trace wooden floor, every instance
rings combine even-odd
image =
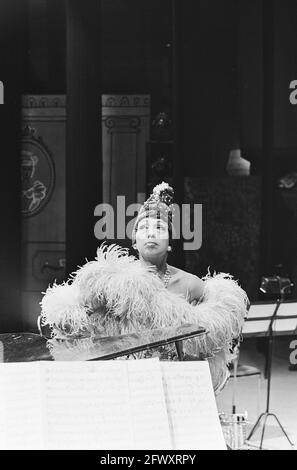
[[[289,356],[292,351],[289,347],[290,341],[294,338],[282,337],[277,337],[274,342],[274,347],[271,386],[270,405],[270,411],[276,415],[287,432],[297,447],[297,370],[291,371],[288,370],[289,362]],[[250,429],[258,417],[257,410],[257,377],[245,377],[237,379],[236,394],[236,411],[241,413],[246,410],[248,413],[249,425]],[[264,441],[263,448],[274,450],[289,449],[291,448],[274,419],[269,418],[265,430]],[[258,367],[263,372],[264,372],[265,360],[264,354],[257,349],[257,344],[255,339],[247,339],[241,344],[240,364],[246,364]],[[218,410],[224,412],[231,412],[232,406],[232,401],[233,379],[230,379],[225,388],[217,398]],[[266,407],[266,402],[267,380],[264,379],[264,373],[262,374],[261,390],[260,413],[265,411]],[[257,446],[260,439],[260,430],[254,435],[253,442]]]

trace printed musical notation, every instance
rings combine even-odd
[[[161,362],[155,358],[133,361],[54,362],[46,361],[27,363],[0,363],[0,449],[185,449],[224,449],[225,445],[219,421],[211,380],[208,362]]]

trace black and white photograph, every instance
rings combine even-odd
[[[132,467],[143,464],[197,465],[202,452],[245,450],[296,450],[297,436],[297,0],[0,0],[0,143],[1,147],[0,230],[0,451],[80,451],[83,459],[91,450],[96,464]]]

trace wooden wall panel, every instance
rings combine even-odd
[[[40,312],[39,303],[43,292],[53,280],[62,281],[65,273],[65,97],[61,95],[33,96],[23,95],[22,112],[21,167],[22,173],[22,286],[22,314],[24,330],[36,330],[36,317]]]
[[[134,203],[142,197],[141,194],[146,193],[146,176],[145,172],[146,164],[146,144],[149,139],[150,123],[150,95],[102,95],[102,134],[103,156],[103,202],[112,204],[115,207],[117,195],[126,195],[126,204]]]
[[[65,179],[66,164],[65,159],[66,123],[65,95],[30,96],[26,95],[23,99],[22,118],[22,168],[23,182],[22,205],[23,211],[22,228],[22,311],[24,330],[36,330],[36,317],[40,312],[39,303],[42,297],[42,292],[55,280],[59,282],[65,279],[66,246],[65,235],[66,230]],[[104,202],[115,204],[117,195],[125,195],[127,204],[136,202],[137,198],[141,198],[146,189],[145,171],[146,151],[146,143],[149,139],[150,111],[150,100],[148,95],[102,95],[102,141],[104,168],[103,172],[104,192]],[[100,186],[102,175],[98,174],[98,186]],[[77,184],[87,184],[81,181]]]

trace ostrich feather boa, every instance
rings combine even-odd
[[[200,358],[208,358],[213,378],[218,382],[222,382],[226,367],[231,358],[230,352],[233,339],[240,336],[247,310],[248,300],[246,294],[229,274],[220,273],[213,276],[209,274],[203,279],[205,283],[203,298],[196,306],[190,305],[185,298],[167,290],[160,279],[150,273],[150,268],[144,266],[134,257],[129,255],[127,249],[114,245],[109,246],[102,244],[97,251],[97,255],[94,261],[88,262],[74,273],[69,281],[61,285],[54,285],[48,288],[41,302],[41,310],[42,324],[50,327],[54,338],[74,338],[96,334],[104,336],[124,334],[147,329],[181,325],[185,323],[194,323],[206,328],[208,334],[201,338],[195,338],[185,341],[184,352]]]

